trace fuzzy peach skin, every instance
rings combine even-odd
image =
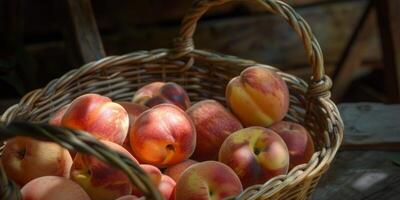
[[[122,144],[127,135],[129,126],[129,118],[125,109],[120,105],[113,102],[107,97],[96,94],[85,94],[73,100],[70,106],[65,113],[62,122],[62,126],[87,131],[99,139],[106,140],[120,144]]]
[[[132,195],[125,195],[127,196],[120,197],[115,200],[145,200],[145,197],[140,197],[140,198],[136,196]]]
[[[74,160],[71,170],[71,179],[77,183],[87,192],[91,199],[102,200],[113,200],[119,197],[131,194],[132,188],[133,187],[128,177],[124,173],[124,172],[97,159],[97,158],[91,155],[85,154],[77,153]],[[108,141],[102,140],[103,143],[112,150],[122,153],[131,158],[133,162],[137,163],[136,159],[126,150],[122,146]]]
[[[221,147],[219,154],[219,161],[224,163],[233,169],[240,179],[245,188],[255,184],[261,184],[278,175],[286,174],[289,166],[289,154],[286,145],[280,136],[270,129],[261,127],[250,127],[238,131],[230,135],[224,142]]]
[[[32,180],[25,185],[21,190],[22,200],[82,200],[90,200],[90,198],[86,192],[76,183],[64,177],[52,176],[44,176]]]
[[[183,161],[189,158],[192,154],[196,145],[196,132],[193,123],[188,115],[183,110],[172,104],[160,104],[142,113],[136,120],[131,128],[129,133],[131,145],[135,158],[137,158],[140,163],[150,164],[159,167],[166,167]]]
[[[62,119],[65,113],[71,104],[66,104],[68,105],[65,105],[55,112],[51,117],[48,122],[49,124],[54,125],[61,126]]]
[[[226,98],[228,106],[239,119],[245,127],[254,126],[260,126],[267,127],[278,121],[281,121],[285,116],[288,110],[289,104],[289,93],[287,85],[278,74],[264,67],[249,67],[241,72],[240,76],[233,78],[228,84],[226,90]]]
[[[166,82],[168,83],[160,82],[154,82],[140,88],[135,94],[132,100],[132,102],[136,103],[150,107],[164,103],[170,103],[175,105],[184,110],[186,110],[191,105],[189,97],[186,91],[179,85],[173,82]]]
[[[125,149],[127,149],[132,155],[132,150],[130,146],[129,133],[130,127],[134,125],[133,124],[137,117],[142,113],[148,109],[148,107],[138,104],[130,102],[116,102],[119,104],[127,111],[129,118],[129,123],[128,134],[125,139],[122,145]]]
[[[188,168],[194,164],[198,163],[198,162],[194,160],[189,159],[187,160],[182,162],[171,166],[166,169],[165,168],[164,174],[167,175],[177,182],[179,179],[182,173]]]
[[[158,189],[164,198],[166,200],[174,200],[175,198],[175,196],[174,191],[176,186],[176,182],[170,177],[166,175],[162,175],[161,181],[159,185],[158,184]]]
[[[224,108],[221,104],[214,100],[204,100],[195,104],[186,111],[193,121],[196,128],[197,137],[196,144],[196,148],[192,156],[192,158],[199,161],[212,160],[218,160],[218,155],[219,149],[224,140],[232,133],[238,130],[243,128],[239,120]]]
[[[1,162],[8,177],[12,179],[21,186],[25,185],[29,181],[42,176],[51,176],[49,175],[58,176],[69,177],[69,173],[72,163],[72,159],[67,149],[66,149],[55,143],[39,141],[26,137],[17,137],[7,141],[1,156]]]
[[[233,170],[226,165],[222,163],[215,161],[206,161],[192,165],[186,170],[184,172],[179,180],[178,180],[175,191],[175,200],[216,200],[223,199],[230,196],[236,196],[242,192],[242,185],[239,179]]]
[[[158,185],[160,184],[162,178],[162,174],[160,170],[156,167],[152,165],[145,164],[141,164],[140,166],[149,176],[153,184],[157,186]],[[133,190],[131,194],[132,194],[139,197],[142,196],[143,196],[143,194],[138,188],[134,187],[133,186]]]
[[[135,92],[135,94],[132,99],[132,102],[135,103],[142,105],[145,105],[146,101],[147,101],[153,97],[158,95],[160,88],[166,84],[163,82],[153,82],[146,85],[145,85]]]
[[[290,157],[290,161],[289,170],[290,170],[296,166],[301,164],[306,163],[310,160],[314,152],[314,145],[311,137],[306,129],[302,125],[292,122],[282,121],[277,123],[270,127],[273,130],[278,133],[285,142],[288,148]]]

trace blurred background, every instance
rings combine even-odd
[[[30,0],[1,0],[0,8],[0,113],[29,91],[43,87],[50,81],[83,64],[100,58],[105,55],[123,54],[142,49],[168,48],[172,46],[172,39],[177,36],[181,20],[193,2],[188,0],[149,0],[143,1],[121,0],[104,0],[88,1],[61,0],[57,1],[47,0],[36,1]],[[399,73],[400,46],[399,41],[400,25],[394,14],[400,11],[399,7],[390,4],[399,1],[337,0],[285,0],[291,5],[305,18],[312,28],[324,52],[326,73],[334,80],[333,98],[337,103],[362,101],[392,103],[399,102]],[[246,3],[233,3],[213,10],[202,19],[195,35],[196,47],[238,56],[278,67],[283,70],[308,80],[311,70],[299,38],[284,20],[262,11],[258,6]]]

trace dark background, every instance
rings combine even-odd
[[[78,55],[70,23],[71,14],[68,10],[66,0],[55,1],[49,0],[34,1],[30,0],[1,0],[0,8],[0,111],[16,101],[25,94],[34,89],[44,87],[46,83],[74,68],[81,66],[84,62]],[[202,19],[195,36],[196,47],[211,50],[255,60],[262,63],[269,64],[306,79],[310,77],[310,69],[299,38],[282,19],[261,11],[259,7],[251,4],[235,3],[213,10]],[[192,2],[187,0],[151,0],[143,1],[121,0],[97,0],[92,2],[93,11],[107,55],[123,54],[142,49],[169,48],[173,38],[177,36],[181,19],[190,7]],[[329,0],[286,0],[308,21],[321,45],[325,56],[327,74],[334,77],[346,48],[352,40],[352,36],[368,5],[368,0],[333,1]],[[372,17],[372,25],[363,38],[361,48],[357,50],[360,58],[356,70],[350,74],[349,86],[338,90],[345,95],[334,99],[338,102],[370,101],[377,102],[393,102],[384,89],[384,65],[382,59],[380,36],[376,17]]]

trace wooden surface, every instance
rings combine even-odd
[[[321,179],[313,195],[313,200],[396,200],[400,199],[400,151],[355,150],[358,146],[353,146],[352,150],[346,150],[343,148],[336,156],[329,170]],[[343,104],[338,107],[345,124],[345,133],[344,144],[369,144],[380,143],[383,141],[391,142],[400,141],[400,105],[389,105],[366,103],[358,103],[354,104]]]
[[[91,4],[91,0],[82,0],[78,1],[74,0],[65,0],[65,5],[64,9],[67,9],[66,16],[69,26],[66,26],[65,33],[67,37],[66,45],[73,44],[67,49],[71,51],[71,54],[75,56],[77,61],[76,67],[92,61],[98,60],[105,57],[105,53],[100,35],[94,15]]]
[[[377,9],[379,26],[380,27],[381,39],[383,54],[382,53],[383,58],[385,73],[385,91],[389,94],[390,100],[389,102],[395,103],[400,103],[400,36],[400,20],[399,16],[400,10],[400,1],[396,0],[374,0]]]

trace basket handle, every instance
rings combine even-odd
[[[110,164],[121,169],[138,188],[144,193],[147,198],[158,200],[164,199],[152,183],[148,176],[139,166],[126,156],[120,153],[113,151],[86,132],[44,124],[37,124],[25,122],[12,122],[6,126],[4,122],[0,122],[0,142],[18,136],[22,136],[34,138],[39,140],[55,142],[68,149],[92,155],[102,161]],[[0,162],[0,199],[14,199],[16,200],[21,198],[19,190],[20,189],[12,180],[8,180]]]
[[[319,44],[306,21],[290,6],[283,2],[278,0],[250,0],[257,2],[268,11],[269,11],[284,18],[300,37],[304,45],[310,63],[312,68],[313,75],[311,79],[314,82],[319,82],[324,79],[324,73],[325,75],[324,66],[323,55]],[[214,7],[219,6],[232,1],[239,1],[237,0],[200,0],[195,2],[193,7],[185,16],[182,22],[181,28],[179,33],[180,37],[176,38],[174,42],[175,46],[174,51],[174,56],[179,57],[186,55],[194,50],[193,36],[199,19],[210,9]]]

